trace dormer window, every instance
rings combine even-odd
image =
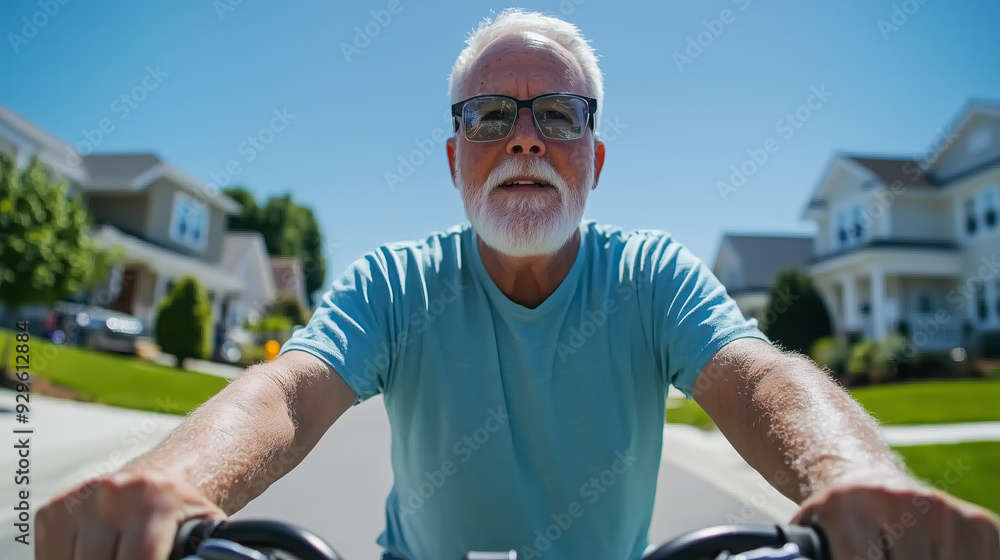
[[[854,208],[854,231],[855,241],[859,243],[866,239],[866,227],[865,220],[866,216],[863,207],[857,204]]]
[[[838,241],[840,246],[845,246],[849,243],[849,238],[847,214],[844,210],[838,213]]]

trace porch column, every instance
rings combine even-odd
[[[843,289],[843,300],[844,322],[845,330],[850,331],[856,331],[860,330],[861,324],[856,292],[857,290],[856,281],[853,276],[845,276],[840,279]]]
[[[886,335],[886,325],[885,302],[886,295],[884,271],[880,268],[873,268],[870,274],[871,298],[871,313],[873,324],[873,333],[875,340],[882,340]]]
[[[838,299],[833,285],[829,284],[820,284],[818,287],[831,318],[834,333],[839,333],[843,330],[844,324],[843,316]]]

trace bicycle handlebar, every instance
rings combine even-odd
[[[643,557],[642,560],[692,560],[714,557],[725,551],[734,554],[770,547],[779,548],[790,543],[797,545],[802,556],[814,560],[831,560],[824,534],[816,528],[799,526],[730,525],[709,528],[686,533],[664,543]],[[282,551],[289,553],[299,560],[342,560],[341,556],[328,544],[315,534],[305,529],[288,523],[259,520],[228,521],[196,519],[184,523],[178,531],[170,560],[181,560],[196,554],[199,546],[208,539],[224,539],[253,549]],[[502,552],[468,552],[465,560],[483,560],[490,558],[517,559],[516,551]]]

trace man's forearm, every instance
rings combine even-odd
[[[784,494],[799,503],[811,495],[833,484],[847,482],[873,482],[905,486],[914,484],[899,459],[886,445],[873,419],[844,391],[807,358],[782,354],[762,342],[755,341],[751,352],[722,352],[703,373],[709,377],[696,395],[740,454]],[[711,387],[717,383],[729,390]]]
[[[285,392],[273,374],[264,365],[252,368],[195,411],[172,433],[154,449],[125,466],[123,470],[156,470],[180,477],[198,488],[209,499],[230,514],[240,509],[301,461],[308,451],[297,437]]]

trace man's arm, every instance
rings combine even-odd
[[[882,558],[977,558],[1000,559],[1000,540],[996,518],[987,511],[924,486],[911,477],[900,460],[884,442],[873,419],[855,401],[809,359],[796,355],[783,353],[763,341],[746,338],[727,344],[699,373],[692,394],[743,458],[784,494],[804,507],[792,521],[819,525],[829,535],[835,558],[869,558],[873,543]],[[881,537],[898,526],[906,530],[889,541]],[[891,553],[882,547],[888,541]]]
[[[337,419],[356,402],[357,395],[330,366],[305,351],[289,351],[271,362],[252,366],[231,384],[196,410],[172,433],[154,449],[124,466],[125,471],[162,471],[188,481],[229,514],[239,510],[300,463]]]
[[[179,523],[193,517],[222,517],[234,513],[297,465],[320,439],[327,429],[356,401],[357,395],[328,364],[305,352],[289,351],[270,363],[254,366],[199,408],[155,448],[126,465],[122,470],[84,483],[53,499],[36,513],[36,560],[68,560],[72,557],[157,559],[166,558]]]

